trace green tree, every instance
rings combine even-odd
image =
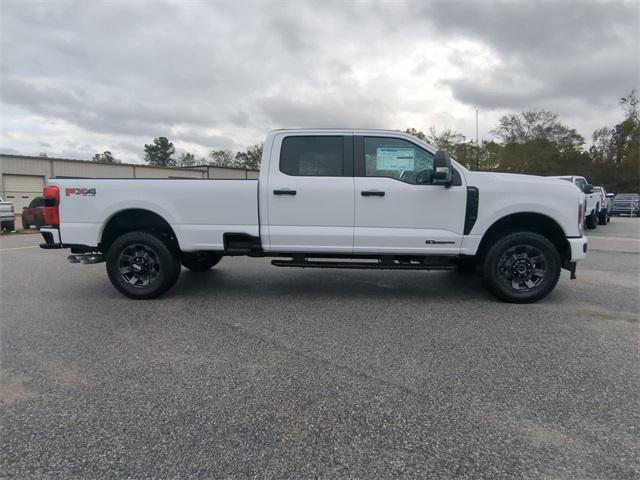
[[[171,157],[175,152],[174,144],[165,137],[159,137],[154,139],[152,144],[145,144],[144,148],[145,152],[145,161],[151,165],[156,166],[176,166],[176,161]]]
[[[244,168],[258,170],[260,169],[260,166],[263,149],[263,144],[256,144],[249,147],[246,152],[237,152],[235,158],[235,165],[239,167]]]
[[[407,133],[419,139],[424,141],[428,141],[427,135],[423,132],[419,130],[412,128],[407,128],[404,133]]]
[[[503,144],[524,143],[539,140],[545,140],[554,144],[561,150],[579,150],[584,143],[584,138],[574,129],[568,127],[559,121],[557,114],[544,110],[531,110],[523,112],[519,115],[511,114],[501,117],[498,124],[492,133],[500,139]]]
[[[110,151],[105,151],[101,154],[95,154],[93,158],[92,157],[92,161],[96,162],[105,163],[110,163],[114,164],[121,163],[120,160],[116,159],[112,154]]]
[[[197,165],[197,161],[195,155],[189,152],[185,152],[180,155],[178,160],[177,165],[181,167],[191,167]]]
[[[640,188],[640,133],[639,102],[636,91],[632,89],[630,93],[620,99],[619,104],[624,113],[624,120],[612,128],[604,127],[596,130],[593,135],[593,144],[589,150],[589,154],[592,161],[592,174],[589,181],[606,186],[610,191],[623,192],[638,192]]]
[[[221,150],[214,150],[210,152],[209,156],[211,159],[211,164],[216,166],[225,167],[233,167],[235,162],[233,153],[229,150],[219,149]]]

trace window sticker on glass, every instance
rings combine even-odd
[[[414,171],[415,150],[412,148],[380,147],[376,151],[376,170],[395,171]]]

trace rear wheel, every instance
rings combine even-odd
[[[204,251],[202,252],[194,252],[182,253],[181,260],[183,266],[190,270],[200,272],[208,270],[220,262],[222,256],[213,252]]]
[[[141,231],[137,231],[123,234],[114,241],[108,251],[106,262],[108,276],[115,288],[128,297],[135,299],[149,299],[157,297],[165,292],[175,284],[180,273],[180,264],[174,247],[165,239],[152,233]]]
[[[598,215],[598,224],[602,225],[606,225],[608,216],[606,210],[600,210],[600,215]]]
[[[561,266],[560,256],[556,248],[547,238],[532,232],[516,232],[507,235],[496,242],[489,250],[485,258],[483,272],[485,284],[491,292],[504,301],[515,303],[530,303],[538,301],[550,293],[558,282]]]

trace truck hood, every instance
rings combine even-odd
[[[472,176],[478,175],[487,176],[492,179],[500,181],[514,182],[518,182],[553,185],[570,185],[577,189],[574,185],[569,182],[556,178],[533,175],[508,173],[488,172],[471,172]]]

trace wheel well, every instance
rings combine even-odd
[[[142,209],[129,209],[119,212],[109,219],[103,231],[99,247],[100,250],[106,252],[115,239],[121,235],[128,232],[145,230],[161,234],[168,239],[178,248],[177,238],[169,223],[159,215],[151,211]]]
[[[488,249],[494,244],[497,239],[503,236],[507,233],[515,231],[527,231],[537,233],[547,238],[554,244],[563,260],[570,258],[570,247],[564,232],[558,223],[549,217],[542,214],[534,213],[517,213],[502,218],[494,223],[485,233],[478,250],[478,257],[483,258]]]

